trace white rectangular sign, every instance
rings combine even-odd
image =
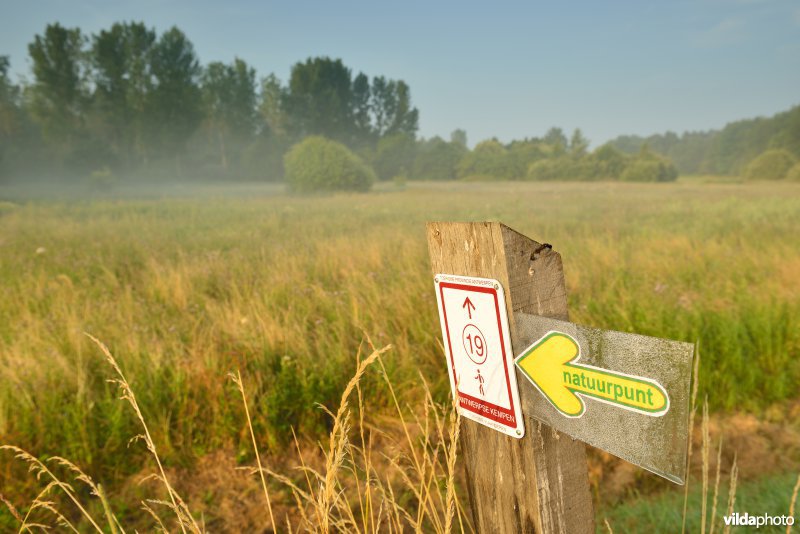
[[[442,274],[438,274],[434,278],[450,381],[454,397],[457,401],[461,415],[516,438],[524,436],[524,424],[521,412],[503,288],[497,280]]]

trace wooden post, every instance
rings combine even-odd
[[[579,534],[594,532],[594,520],[584,445],[525,415],[526,435],[521,439],[516,439],[462,417],[460,461],[465,463],[474,526],[481,533],[518,533],[525,532]],[[540,244],[499,223],[437,223],[427,224],[427,236],[433,272],[496,279],[505,287],[512,344],[515,355],[523,349],[513,319],[514,310],[568,321],[567,299],[561,257],[547,245]],[[520,387],[521,406],[535,393],[532,388]],[[525,381],[518,372],[518,382],[522,385]]]

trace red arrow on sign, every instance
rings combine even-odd
[[[474,305],[469,298],[468,296],[463,303],[462,308],[466,308],[468,312],[469,316],[470,320],[471,318],[471,311],[476,309]]]

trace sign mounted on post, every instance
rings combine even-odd
[[[528,346],[515,358],[515,364],[523,378],[522,408],[525,413],[574,438],[599,448],[679,484],[686,480],[686,458],[689,435],[690,391],[694,360],[692,344],[629,333],[598,329],[558,320],[517,312],[515,317],[518,339]]]
[[[581,355],[580,345],[573,337],[564,332],[550,331],[524,351],[515,361],[523,373],[561,414],[567,417],[581,417],[586,409],[583,397],[590,398],[649,416],[663,416],[669,409],[669,397],[663,387],[653,380],[597,367],[577,362]]]
[[[497,280],[441,274],[437,274],[434,279],[451,386],[454,397],[457,401],[461,415],[518,439],[524,435],[524,425],[521,411],[509,331],[505,297],[502,286]]]
[[[427,240],[442,326],[444,345],[447,349],[447,369],[456,396],[455,381],[450,355],[457,350],[464,351],[463,344],[457,344],[462,332],[455,332],[450,322],[460,315],[462,323],[482,312],[481,304],[471,291],[457,299],[454,287],[440,291],[439,282],[495,289],[496,282],[499,290],[497,309],[501,315],[500,331],[506,328],[503,312],[518,326],[509,333],[514,350],[506,343],[506,364],[520,374],[519,405],[513,375],[509,376],[515,418],[525,420],[524,435],[519,439],[467,418],[461,422],[459,462],[464,466],[473,524],[475,532],[497,532],[594,534],[594,517],[584,443],[566,438],[547,425],[532,420],[525,408],[531,397],[542,397],[513,366],[513,355],[537,338],[521,337],[516,314],[521,311],[563,319],[567,318],[567,299],[561,257],[555,250],[531,239],[498,222],[479,222],[465,223],[433,222],[427,224]],[[463,283],[463,278],[488,280],[491,285]],[[441,276],[437,273],[455,273],[463,277]],[[460,412],[469,415],[467,408],[459,408]],[[489,345],[488,359],[493,356]]]

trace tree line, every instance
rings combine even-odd
[[[395,134],[416,135],[419,111],[411,105],[410,87],[403,81],[359,73],[355,75],[341,61],[319,56],[294,65],[285,85],[273,73],[259,80],[254,69],[241,59],[201,65],[191,40],[175,26],[159,35],[141,22],[115,23],[111,28],[87,37],[80,29],[51,24],[27,46],[32,66],[30,81],[13,83],[8,57],[0,57],[0,155],[5,172],[48,172],[61,175],[80,175],[104,167],[123,173],[136,171],[179,175],[203,171],[241,178],[248,172],[257,172],[262,179],[279,178],[282,154],[291,144],[309,135],[322,135],[361,150],[374,147],[381,138]]]
[[[448,138],[418,138],[419,112],[412,104],[410,87],[404,81],[354,72],[340,60],[317,56],[294,64],[285,83],[272,73],[262,78],[243,59],[202,65],[189,38],[175,26],[160,34],[140,22],[125,22],[86,36],[80,29],[51,24],[29,44],[31,76],[16,82],[11,77],[8,57],[0,56],[0,179],[43,177],[72,181],[89,178],[97,180],[178,179],[284,180],[285,160],[291,148],[307,138],[320,137],[338,144],[353,153],[338,158],[379,179],[619,180],[672,181],[678,174],[670,161],[643,146],[630,155],[608,144],[590,152],[588,140],[576,129],[569,138],[560,128],[551,128],[544,136],[503,143],[493,138],[468,148],[466,132],[456,129]],[[319,142],[315,143],[325,154],[340,150]]]
[[[774,150],[785,151],[795,158],[800,158],[800,105],[767,118],[756,118],[737,121],[726,125],[723,129],[703,132],[686,132],[680,135],[672,132],[645,137],[635,136],[620,136],[612,142],[615,147],[627,153],[635,153],[644,145],[670,158],[683,173],[700,174],[711,174],[746,175],[748,164],[765,152]]]

